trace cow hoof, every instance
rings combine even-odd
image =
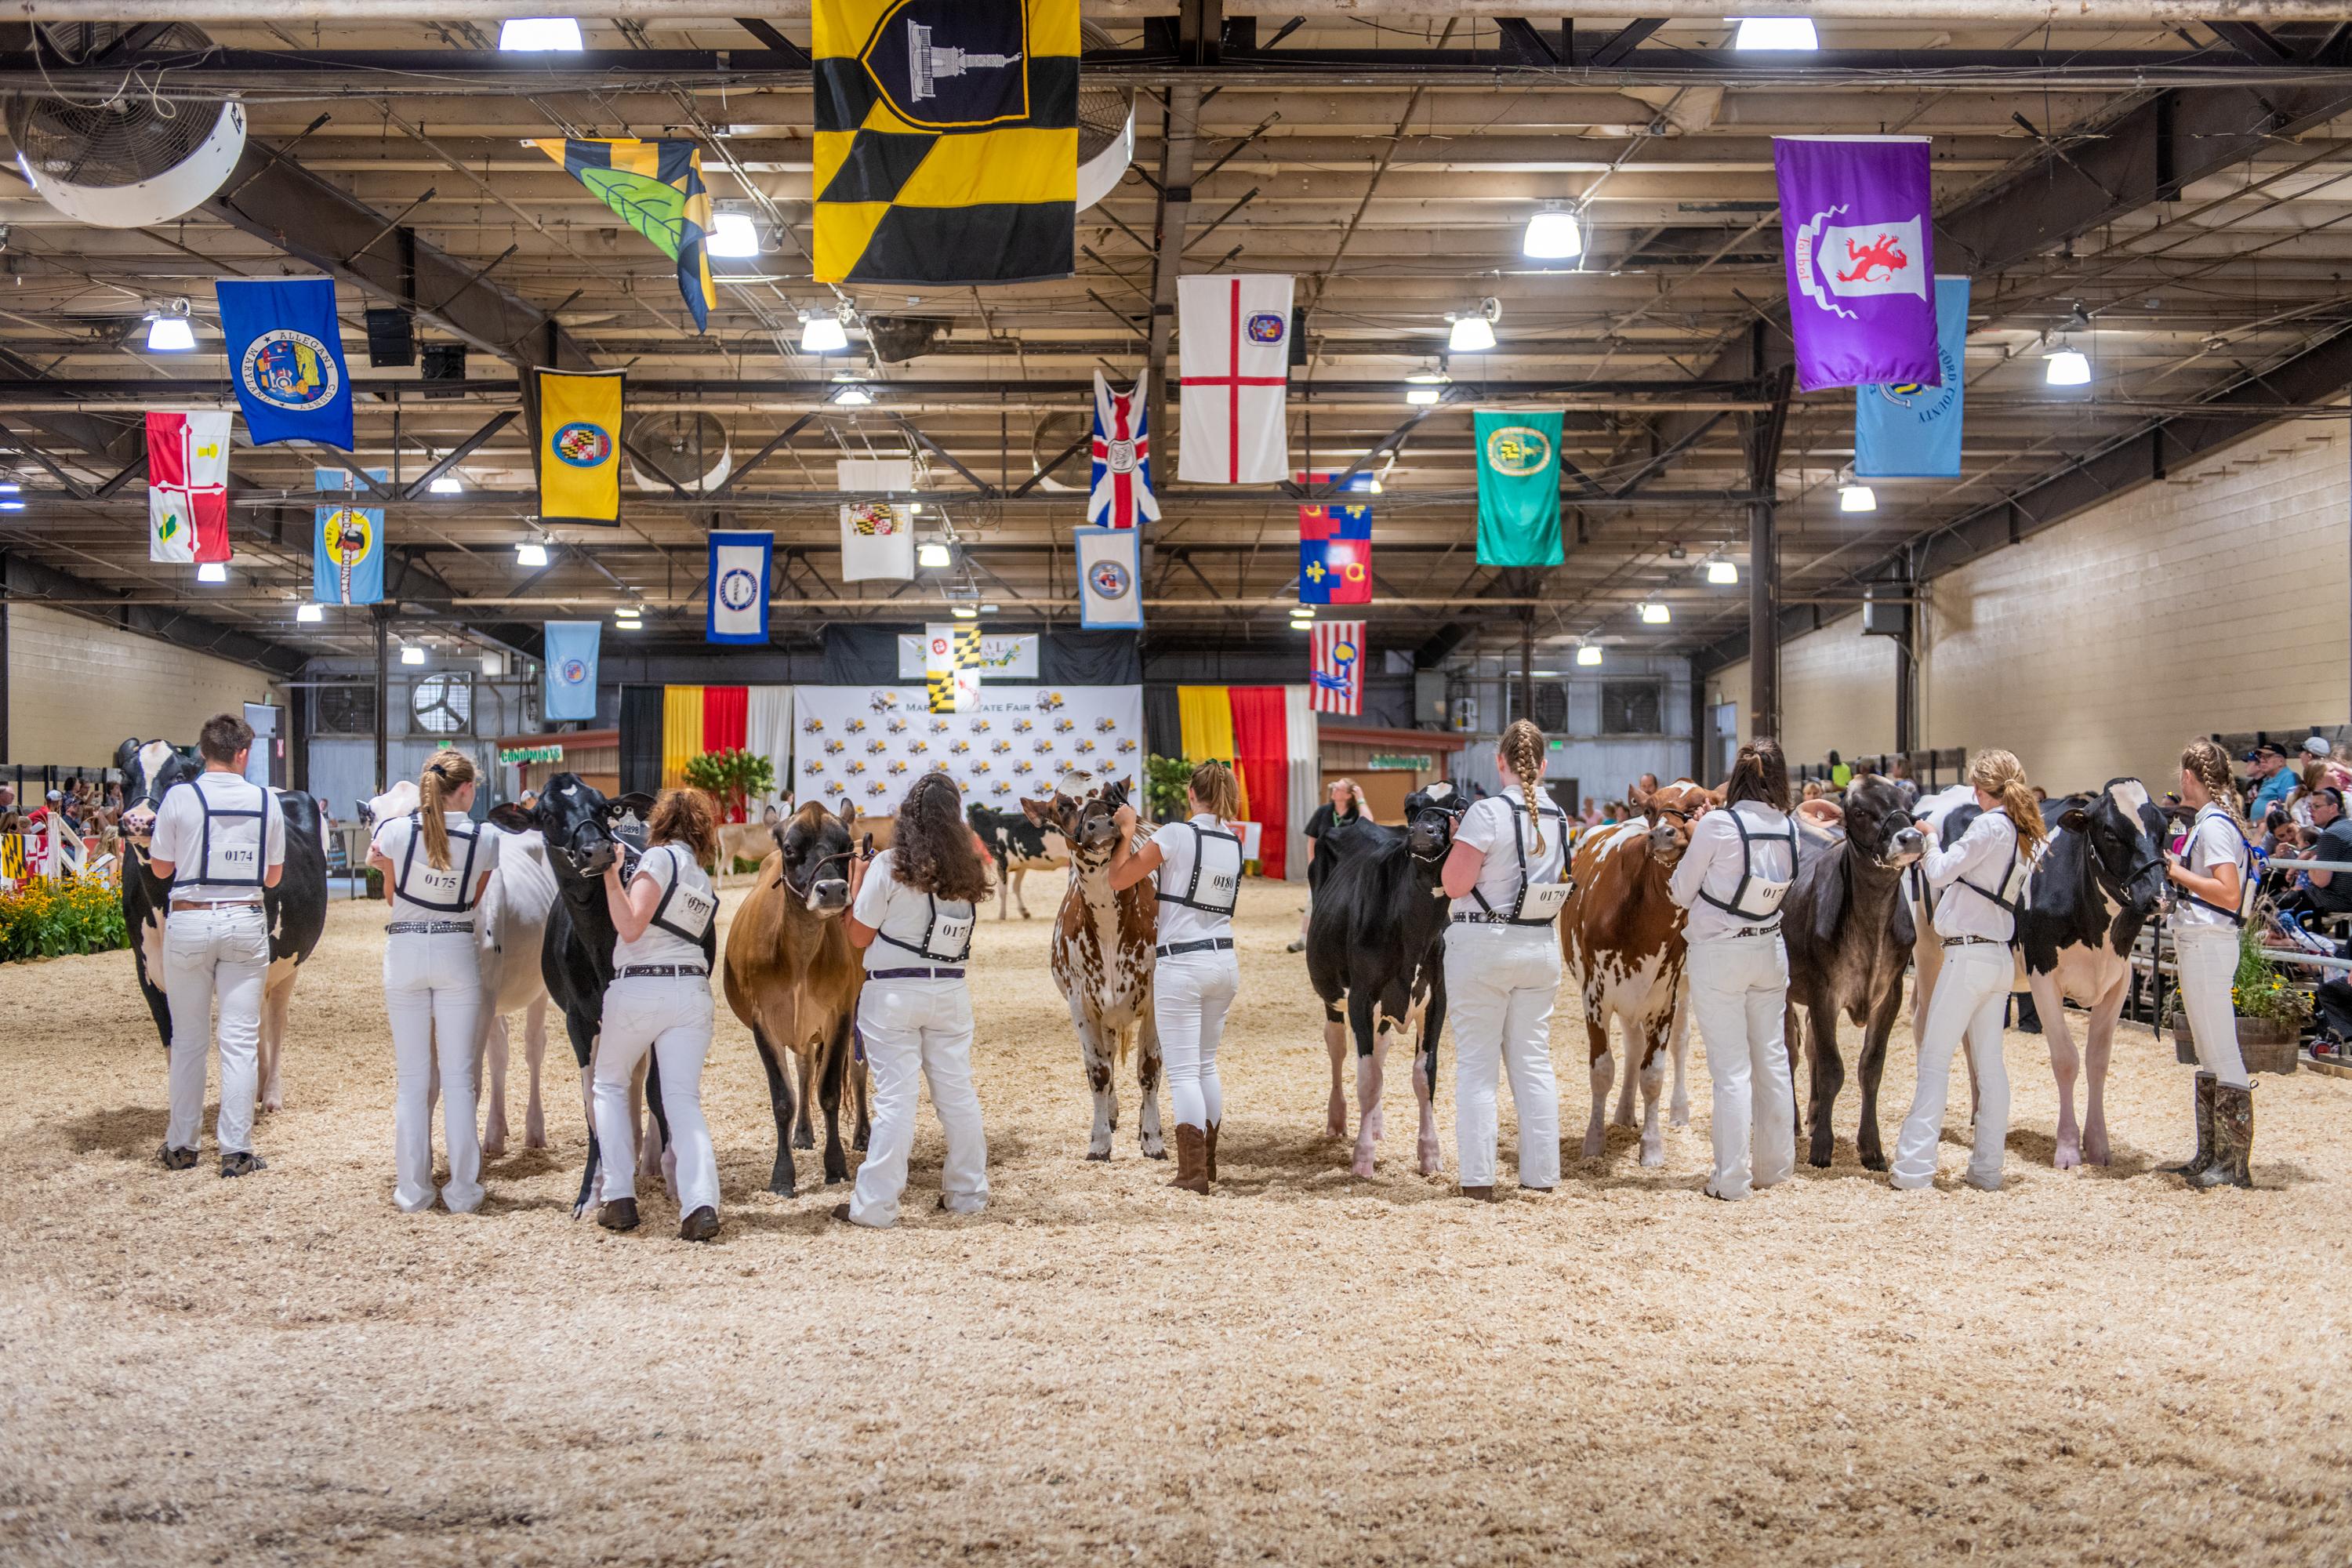
[[[767,1189],[771,1194],[786,1198],[797,1197],[797,1185],[795,1177],[788,1173],[781,1173],[772,1177]]]
[[[1087,1162],[1096,1163],[1108,1163],[1111,1157],[1109,1149],[1104,1149],[1099,1152],[1090,1149],[1084,1157]]]
[[[1828,1155],[1820,1153],[1811,1153],[1808,1157],[1808,1163],[1816,1169],[1829,1169],[1832,1162]]]
[[[1355,1152],[1351,1166],[1351,1173],[1355,1177],[1369,1179],[1376,1174],[1376,1157],[1373,1151],[1360,1145]]]
[[[2096,1132],[2085,1133],[2083,1142],[2083,1159],[2085,1163],[2103,1167],[2109,1164],[2111,1156],[2107,1141],[2103,1135]]]
[[[1662,1167],[1664,1163],[1663,1142],[1654,1142],[1645,1139],[1642,1144],[1639,1163],[1645,1168]]]
[[[502,1134],[494,1138],[485,1136],[480,1146],[480,1152],[486,1158],[494,1158],[502,1157],[507,1152],[507,1143]]]
[[[2053,1152],[2053,1164],[2055,1169],[2067,1170],[2076,1168],[2083,1163],[2081,1150],[2073,1138],[2062,1138],[2056,1142]]]
[[[1888,1163],[1883,1152],[1874,1151],[1860,1153],[1860,1162],[1864,1168],[1873,1172],[1885,1172],[1888,1168]]]
[[[525,1150],[546,1150],[549,1146],[548,1140],[543,1132],[527,1133],[524,1142]]]
[[[1676,1131],[1686,1130],[1690,1124],[1690,1117],[1687,1109],[1670,1115],[1669,1127]]]
[[[793,1140],[793,1148],[803,1150],[814,1150],[816,1146],[812,1131],[796,1131]]]
[[[1586,1159],[1597,1159],[1601,1157],[1605,1151],[1605,1134],[1597,1131],[1588,1133],[1581,1146],[1582,1157]]]

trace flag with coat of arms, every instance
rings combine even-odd
[[[1364,621],[1318,622],[1310,635],[1311,668],[1310,682],[1310,710],[1358,717],[1361,712],[1364,629]]]
[[[1308,605],[1371,603],[1372,589],[1370,556],[1371,506],[1367,500],[1315,500],[1299,506],[1298,602]],[[1361,471],[1349,476],[1342,492],[1355,498],[1368,492],[1372,476]],[[1306,484],[1328,484],[1331,475],[1308,473],[1298,477]]]
[[[1775,137],[1773,147],[1799,393],[1865,384],[1942,385],[1935,294],[1930,145],[1927,137]]]
[[[149,476],[151,562],[223,563],[231,558],[226,497],[232,416],[221,411],[153,411],[145,416]]]
[[[1126,529],[1159,520],[1160,515],[1152,483],[1147,405],[1144,395],[1149,377],[1139,378],[1132,389],[1123,393],[1113,390],[1099,369],[1095,374],[1095,411],[1091,441],[1091,479],[1088,521],[1093,526]]]
[[[1209,274],[1179,279],[1181,437],[1179,451],[1179,479],[1225,484],[1275,484],[1287,477],[1286,401],[1294,283],[1290,276]]]

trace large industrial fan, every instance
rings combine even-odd
[[[1040,475],[1039,489],[1048,491],[1070,491],[1086,489],[1091,472],[1091,455],[1083,444],[1066,457],[1062,454],[1092,431],[1092,408],[1086,411],[1059,411],[1047,415],[1032,433],[1032,473]]]
[[[219,98],[159,98],[128,72],[112,89],[51,95],[33,92],[8,101],[5,121],[36,190],[51,206],[73,220],[100,226],[137,227],[164,223],[198,206],[220,188],[239,160],[247,140],[243,105]],[[42,56],[72,65],[103,64],[133,30],[140,52],[200,55],[213,47],[207,34],[185,23],[172,24],[154,35],[126,22],[36,25],[34,45]]]
[[[677,411],[628,416],[624,422],[624,438],[630,449],[630,473],[641,490],[667,495],[672,483],[691,494],[709,493],[725,481],[731,471],[731,446],[724,425],[716,416],[701,411]]]
[[[1084,212],[1115,189],[1133,158],[1135,148],[1135,110],[1133,90],[1099,79],[1089,79],[1081,69],[1079,88],[1076,209]],[[1091,49],[1117,47],[1117,41],[1107,32],[1092,23],[1080,22],[1082,47]]]

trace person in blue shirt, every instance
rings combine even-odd
[[[2275,742],[2265,742],[2246,755],[2245,761],[2250,764],[2256,785],[2248,801],[2246,821],[2262,823],[2272,805],[2284,805],[2297,782],[2297,776],[2288,765],[2289,759],[2285,749]]]

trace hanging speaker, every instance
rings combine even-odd
[[[415,363],[415,351],[413,319],[407,311],[394,307],[365,310],[365,327],[371,368],[405,368]]]
[[[426,382],[463,382],[467,376],[467,345],[461,342],[434,342],[422,345],[421,352],[421,379]],[[428,389],[425,395],[427,398],[454,398],[462,395],[457,390],[436,392]]]

